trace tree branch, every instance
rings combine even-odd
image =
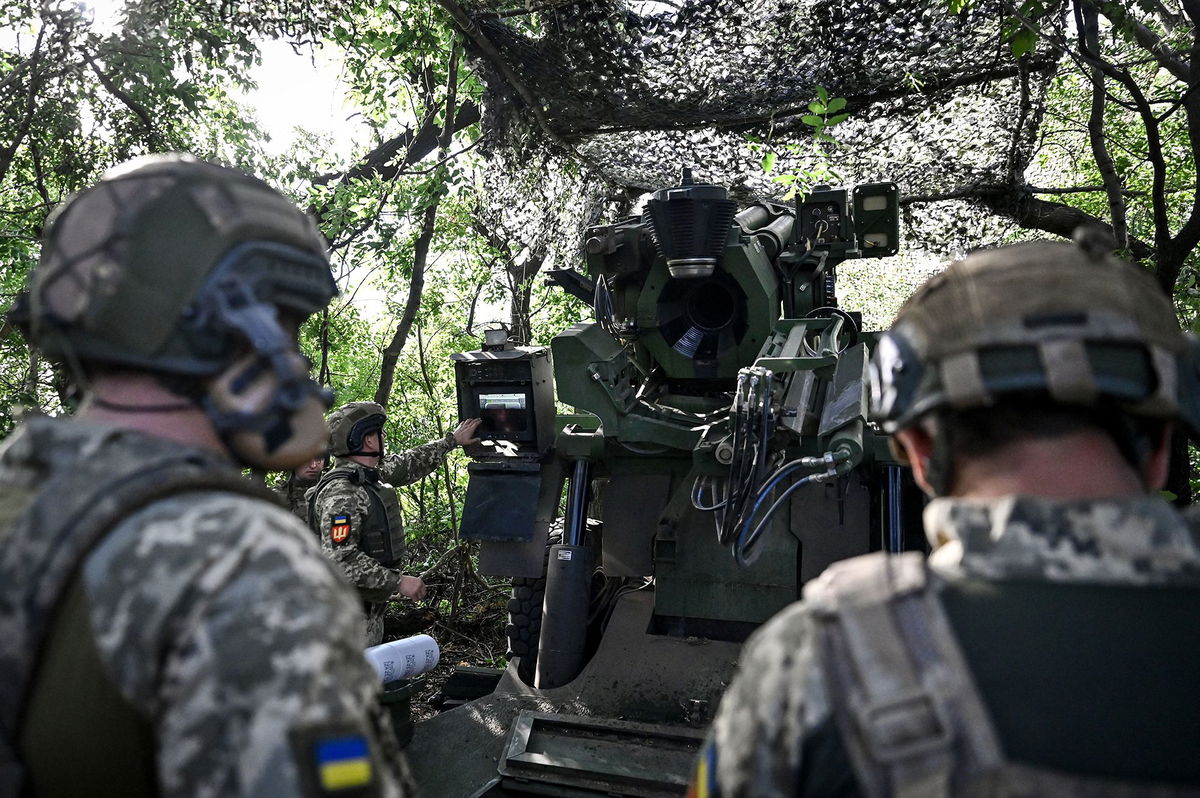
[[[1070,240],[1077,226],[1086,225],[1102,227],[1111,233],[1112,225],[1105,221],[1074,207],[1061,203],[1038,199],[1024,186],[971,183],[948,192],[925,195],[912,195],[901,198],[900,205],[908,205],[957,199],[977,204],[994,214],[1011,219],[1023,228],[1044,231]],[[1156,251],[1152,245],[1131,236],[1128,242],[1128,249],[1134,258],[1141,261],[1154,260]]]
[[[36,68],[42,57],[42,45],[45,33],[45,27],[41,27],[33,52],[27,61],[33,68],[25,98],[25,108],[16,130],[8,146],[0,148],[0,183],[5,179],[22,141],[28,135],[37,107],[36,99],[41,86],[42,75]]]
[[[1106,92],[1103,72],[1093,65],[1088,71],[1092,87],[1092,96],[1088,122],[1089,138],[1092,154],[1105,187],[1114,237],[1118,248],[1123,249],[1127,248],[1128,232],[1126,207],[1122,193],[1122,183],[1106,145],[1104,124]],[[1098,14],[1095,7],[1088,3],[1081,3],[1076,8],[1076,18],[1080,31],[1080,49],[1099,60],[1099,37]]]
[[[1131,15],[1121,3],[1106,2],[1099,5],[1085,1],[1080,4],[1085,10],[1093,14],[1099,13],[1106,17],[1116,27],[1127,26],[1137,44],[1153,55],[1157,64],[1178,79],[1186,83],[1190,82],[1190,66],[1153,31]]]
[[[435,229],[438,206],[443,192],[438,189],[425,210],[422,226],[414,245],[413,267],[408,296],[401,319],[390,343],[383,353],[380,377],[375,397],[375,402],[386,408],[394,382],[395,368],[419,309],[424,283],[424,272]],[[445,118],[438,141],[439,158],[443,157],[449,148],[454,132],[454,115],[458,77],[459,50],[453,47],[448,67],[447,94],[445,104]]]
[[[1192,47],[1190,52],[1191,64],[1189,87],[1182,100],[1186,115],[1188,136],[1191,152],[1191,168],[1193,172],[1193,200],[1189,215],[1172,243],[1171,259],[1168,263],[1169,273],[1160,275],[1160,280],[1170,279],[1170,284],[1165,286],[1170,294],[1173,290],[1184,260],[1196,247],[1200,240],[1200,189],[1200,94],[1192,90],[1200,83],[1200,38],[1193,27]],[[1185,0],[1184,6],[1194,23],[1200,15],[1195,0]],[[1155,204],[1163,203],[1165,217],[1165,191],[1155,194]]]
[[[382,143],[360,159],[356,165],[345,172],[328,174],[317,177],[313,182],[318,185],[326,185],[334,182],[343,184],[356,179],[378,177],[388,180],[394,179],[406,165],[417,163],[436,148],[444,127],[436,123],[436,115],[431,115],[416,132],[410,130],[399,136]],[[472,100],[464,100],[446,119],[453,120],[451,133],[456,133],[480,121],[481,110],[478,104]],[[405,156],[397,162],[396,156],[403,151]]]
[[[145,128],[150,145],[156,144],[157,137],[150,113],[130,95],[122,90],[96,63],[93,56],[89,54],[83,56],[86,62],[97,76],[102,85],[115,97],[139,118]]]

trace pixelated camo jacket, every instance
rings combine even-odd
[[[311,794],[327,775],[368,788],[367,795],[401,795],[390,757],[397,752],[393,735],[381,721],[376,677],[362,656],[363,643],[358,598],[297,519],[282,508],[248,496],[211,490],[175,493],[147,505],[117,523],[84,560],[80,573],[96,648],[114,686],[152,726],[157,750],[155,769],[161,794],[184,796],[286,796]],[[149,451],[180,446],[101,424],[35,417],[21,426],[0,448],[0,491],[10,494],[33,488],[45,475],[102,463],[114,449]],[[6,554],[30,547],[36,557],[39,530],[24,527],[8,513],[0,532]],[[0,601],[0,640],[19,640],[21,618],[10,601]],[[329,764],[319,752],[335,750],[356,758]]]
[[[1050,582],[1125,585],[1200,585],[1200,539],[1194,519],[1184,517],[1155,496],[1102,501],[1051,501],[1019,496],[987,501],[936,499],[925,508],[925,531],[935,549],[929,564],[940,576],[951,581],[967,576],[996,580],[1013,579]],[[722,699],[706,753],[715,768],[703,759],[697,771],[707,783],[693,786],[695,794],[728,798],[767,798],[794,794],[804,742],[814,730],[830,724],[832,715],[822,654],[818,648],[811,613],[802,601],[780,612],[750,638],[739,658],[739,673]]]

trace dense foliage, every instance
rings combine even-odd
[[[902,5],[833,0],[574,2],[518,6],[426,0],[246,0],[224,3],[128,0],[116,25],[101,27],[89,5],[67,0],[0,0],[0,301],[10,302],[38,257],[38,239],[47,211],[114,164],[141,153],[180,150],[246,168],[291,194],[320,220],[343,293],[302,335],[318,375],[345,400],[375,398],[389,406],[392,445],[416,444],[445,433],[455,414],[449,353],[475,347],[484,326],[503,321],[517,340],[541,343],[589,310],[539,278],[546,268],[576,267],[583,227],[636,211],[643,191],[670,183],[684,164],[748,197],[784,198],[817,182],[896,179],[904,194],[908,258],[847,272],[843,297],[879,326],[940,256],[1030,235],[1068,235],[1077,223],[1092,221],[1110,226],[1123,249],[1153,269],[1189,324],[1200,314],[1195,248],[1200,232],[1196,185],[1200,128],[1195,22],[1178,2],[904,0]],[[269,36],[334,56],[369,145],[347,160],[319,136],[301,135],[287,153],[271,155],[255,112],[239,101]],[[454,546],[465,468],[456,456],[445,470],[403,493],[416,551],[430,564],[440,561],[457,586],[474,578],[468,557],[442,558]],[[5,326],[0,337],[0,432],[9,428],[19,405],[58,412],[71,401],[70,386]]]

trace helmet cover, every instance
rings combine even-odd
[[[206,388],[199,402],[234,455],[249,465],[282,469],[320,453],[326,439],[320,417],[333,398],[308,377],[308,364],[297,348],[295,332],[284,321],[295,324],[324,307],[337,292],[319,231],[308,217],[266,183],[241,172],[180,154],[144,157],[108,171],[97,184],[73,196],[53,213],[46,226],[40,263],[31,276],[29,290],[11,315],[27,328],[30,341],[51,359],[82,366],[103,366],[195,378]]]
[[[386,412],[382,406],[374,402],[361,401],[348,403],[338,408],[330,414],[327,420],[330,434],[330,453],[335,456],[346,456],[362,454],[363,440],[371,433],[382,430],[383,426],[386,421]]]
[[[1092,406],[1109,401],[1131,415],[1178,420],[1194,431],[1200,428],[1196,343],[1181,331],[1171,302],[1147,271],[1110,256],[1111,242],[1102,231],[1082,229],[1076,233],[1076,243],[1038,241],[974,253],[926,281],[901,308],[890,331],[881,337],[871,361],[871,416],[889,432],[912,425],[922,415],[942,407],[964,409],[994,405],[1007,392],[1044,392],[1062,404]]]

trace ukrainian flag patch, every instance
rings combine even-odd
[[[372,767],[367,740],[363,735],[348,735],[315,742],[315,760],[319,785],[324,790],[330,792],[363,787],[371,783],[373,776]]]
[[[350,531],[350,522],[348,516],[344,515],[337,515],[332,518],[330,530],[330,535],[332,542],[337,543],[344,542],[349,537]]]
[[[698,758],[687,793],[685,798],[720,798],[721,793],[716,778],[716,766],[717,754],[715,741],[709,739]]]

